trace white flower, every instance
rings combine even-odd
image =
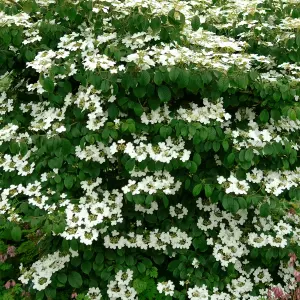
[[[206,286],[204,284],[202,287],[194,286],[193,288],[189,288],[187,293],[188,295],[188,299],[193,300],[208,300],[209,298],[209,294]]]
[[[166,281],[168,282],[161,282],[157,284],[157,289],[159,293],[163,293],[167,296],[168,295],[173,296],[174,294],[174,292],[175,286],[171,280]]]

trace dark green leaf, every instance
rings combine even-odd
[[[191,22],[192,29],[195,31],[199,29],[201,24],[199,16],[195,15],[192,19]]]
[[[68,281],[70,285],[74,288],[79,288],[81,287],[83,282],[82,279],[81,275],[77,272],[73,271],[68,275]]]
[[[11,236],[14,241],[20,241],[22,236],[22,231],[20,227],[18,226],[16,226],[12,228],[11,232]]]
[[[159,99],[163,102],[167,102],[171,100],[171,93],[170,89],[166,86],[162,85],[164,86],[159,86],[158,89],[158,93]]]

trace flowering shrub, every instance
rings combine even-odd
[[[96,0],[7,0],[0,3],[0,267],[0,299],[77,299],[81,300],[112,299],[210,299],[214,300],[249,299],[253,300],[300,299],[300,212],[299,208],[300,190],[299,132],[300,126],[300,4],[298,0],[125,0],[104,1]]]

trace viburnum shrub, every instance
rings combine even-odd
[[[27,0],[2,0],[0,4],[0,223],[0,299],[76,299],[80,300],[107,299],[210,299],[214,300],[249,299],[253,300],[300,299],[300,186],[299,132],[300,126],[300,0],[106,0]]]

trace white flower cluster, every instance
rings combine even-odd
[[[91,161],[97,162],[101,164],[108,160],[113,163],[115,160],[110,151],[110,148],[105,146],[102,142],[96,142],[98,143],[92,145],[86,146],[85,146],[82,150],[80,146],[76,146],[75,148],[75,152],[76,156],[82,160]]]
[[[99,288],[97,288],[91,287],[93,288],[89,288],[88,292],[86,296],[87,296],[89,300],[101,300],[102,298],[101,292]]]
[[[14,106],[13,105],[13,99],[11,99],[7,98],[7,96],[6,92],[2,92],[0,96],[0,115],[4,115],[8,112],[14,111],[13,110]]]
[[[217,182],[225,187],[226,193],[233,193],[237,195],[242,194],[247,194],[250,187],[248,182],[259,183],[264,190],[269,194],[277,196],[286,190],[289,190],[294,187],[298,187],[300,183],[300,168],[296,167],[294,171],[285,170],[287,171],[265,171],[259,170],[255,168],[246,174],[247,180],[239,180],[232,174],[227,179],[222,176],[217,176]]]
[[[196,104],[194,103],[190,103],[191,109],[185,109],[181,108],[177,111],[178,115],[178,119],[180,119],[189,122],[198,122],[204,124],[208,124],[212,121],[223,122],[230,119],[231,115],[224,110],[223,105],[223,98],[218,99],[215,105],[213,102],[209,102],[207,98],[203,98],[203,105],[205,106],[200,107]]]
[[[87,87],[80,86],[77,93],[74,97],[74,103],[83,111],[89,111],[88,115],[87,128],[91,130],[97,130],[102,127],[103,127],[108,118],[107,111],[104,111],[103,106],[105,100],[104,97],[101,97],[101,91],[96,89],[92,86]]]
[[[143,112],[143,113],[141,116],[141,122],[147,125],[151,124],[164,123],[170,123],[170,122],[172,119],[170,115],[170,111],[168,106],[166,103],[162,106],[161,106],[154,110],[152,110],[148,113]]]
[[[229,263],[237,264],[242,257],[247,255],[250,252],[245,245],[241,242],[241,238],[243,233],[238,227],[234,229],[233,224],[237,224],[233,221],[228,227],[223,224],[220,224],[220,231],[218,235],[219,240],[214,245],[213,254],[216,260],[220,262],[223,267],[228,267]]]
[[[188,249],[192,243],[192,239],[187,233],[182,231],[176,227],[172,227],[168,232],[161,232],[157,229],[151,231],[145,230],[144,234],[140,234],[133,232],[127,233],[127,237],[120,235],[120,233],[114,230],[111,234],[104,237],[104,247],[112,249],[120,249],[126,247],[130,248],[134,248],[147,249],[152,248],[156,250],[166,250],[169,244],[173,249]]]
[[[42,38],[39,34],[39,30],[33,27],[30,28],[24,31],[24,35],[25,35],[27,39],[25,39],[22,43],[25,45],[37,42],[42,40]]]
[[[263,148],[267,145],[271,145],[274,143],[279,143],[283,146],[286,146],[286,144],[290,144],[293,149],[300,150],[298,140],[291,137],[289,133],[299,132],[300,128],[300,121],[296,119],[297,120],[291,120],[290,118],[283,116],[278,120],[276,121],[272,118],[270,118],[269,122],[265,124],[261,125],[254,121],[256,116],[252,108],[240,108],[237,112],[235,116],[236,117],[235,122],[239,122],[244,120],[248,120],[248,129],[234,128],[236,129],[232,130],[228,127],[225,131],[231,138],[233,142],[234,147],[238,150],[252,148],[254,153],[258,155],[264,155]]]
[[[142,50],[138,50],[134,53],[130,54],[126,57],[121,58],[121,61],[135,63],[140,70],[146,70],[152,67],[165,66],[172,66],[180,63],[184,63],[187,66],[194,64],[199,67],[209,67],[221,71],[227,71],[233,65],[237,65],[240,69],[245,70],[251,69],[252,65],[256,62],[265,63],[267,67],[273,64],[272,59],[255,54],[237,53],[232,54],[219,52],[215,49],[208,51],[206,49],[198,50],[193,50],[187,47],[179,45],[175,42],[165,45],[161,45],[149,47],[150,49],[146,51]],[[224,43],[224,46],[227,45],[232,48],[234,47],[239,50],[242,49],[229,41]],[[195,43],[195,39],[194,41],[191,43]]]
[[[209,294],[206,286],[204,284],[202,287],[194,286],[193,288],[189,288],[187,292],[188,299],[193,300],[209,300]]]
[[[69,262],[71,257],[79,256],[77,252],[70,249],[70,254],[64,254],[57,251],[52,254],[47,254],[49,255],[43,257],[39,260],[32,264],[29,270],[25,269],[21,263],[20,269],[22,274],[18,279],[24,284],[28,284],[29,281],[32,281],[33,285],[33,288],[39,291],[44,290],[51,282],[51,278],[54,273],[64,268],[65,264]]]
[[[46,203],[49,198],[50,197],[44,194],[43,195],[41,183],[42,182],[36,181],[25,186],[21,184],[17,185],[10,185],[10,187],[2,190],[1,195],[0,208],[0,214],[4,214],[9,211],[10,217],[7,219],[17,221],[21,221],[21,218],[17,216],[14,212],[14,207],[13,209],[8,201],[15,197],[20,196],[28,196],[28,203],[42,209],[48,210],[48,214],[49,213],[57,208],[55,204],[50,205]],[[51,195],[56,192],[51,191],[51,189],[48,189],[47,194]]]
[[[274,120],[271,119],[271,124],[264,126],[267,128],[260,129],[258,124],[253,121],[249,121],[248,125],[251,129],[247,130],[243,130],[238,128],[232,131],[228,127],[226,133],[231,135],[234,146],[237,150],[241,150],[243,148],[247,148],[252,147],[255,154],[260,154],[259,150],[272,143],[279,143],[283,145],[286,143],[292,143],[292,147],[298,150],[299,149],[299,145],[293,141],[289,140],[288,136],[283,136],[282,133],[283,130],[290,131],[295,131],[299,130],[300,126],[300,121],[293,121],[286,118],[282,118],[275,126]]]
[[[269,171],[264,174],[263,183],[265,187],[266,192],[274,195],[277,196],[283,192],[284,190],[288,190],[292,188],[292,187],[296,187],[299,186],[300,182],[300,167],[296,167],[294,171]]]
[[[94,71],[97,69],[108,70],[112,73],[117,72],[113,68],[116,63],[112,60],[105,54],[100,54],[98,46],[102,43],[104,43],[115,38],[115,34],[108,36],[104,39],[97,39],[94,35],[91,28],[84,28],[85,40],[80,40],[76,43],[81,44],[80,46],[83,65],[86,70]]]
[[[198,220],[197,226],[209,237],[209,230],[215,230],[219,227],[219,232],[217,242],[210,238],[206,239],[209,245],[214,245],[213,254],[222,266],[228,266],[229,261],[233,263],[240,269],[238,260],[249,253],[247,245],[242,242],[243,238],[243,231],[238,227],[248,222],[246,210],[239,210],[236,215],[224,211],[220,211],[215,204],[205,203],[200,197],[197,201],[197,207],[201,210],[209,213],[209,217],[201,216]],[[260,233],[252,232],[246,237],[247,244],[253,247],[258,248],[269,245],[273,247],[285,248],[287,241],[286,236],[292,233],[293,230],[292,226],[282,220],[280,220],[277,224],[272,221],[270,216],[265,218],[254,216],[252,222],[258,231],[264,231]],[[259,215],[259,209],[256,209],[254,214]]]
[[[21,176],[28,176],[28,175],[33,173],[35,165],[34,161],[31,164],[28,160],[30,157],[33,151],[31,150],[35,150],[37,149],[33,149],[28,151],[25,155],[20,155],[22,154],[15,155],[5,154],[2,156],[1,152],[0,155],[0,167],[2,167],[5,172],[8,172],[17,171],[17,174]]]
[[[141,32],[135,33],[131,35],[127,35],[122,39],[122,43],[128,48],[132,49],[133,50],[137,49],[142,48],[148,43],[151,41],[155,41],[160,40],[160,38],[158,34],[153,34],[153,33],[149,31],[149,33],[145,32]]]
[[[232,280],[231,283],[226,286],[228,290],[233,296],[238,297],[242,297],[240,296],[248,293],[251,292],[253,288],[253,284],[250,278],[248,278],[244,276],[240,276],[239,278],[235,279]]]
[[[148,214],[152,214],[155,213],[153,212],[158,210],[158,203],[156,201],[152,201],[149,208],[147,208],[140,204],[135,204],[135,211],[144,213]]]
[[[215,293],[211,295],[209,299],[229,299],[233,296],[239,299],[260,299],[258,298],[251,298],[249,295],[255,285],[263,284],[267,287],[272,285],[273,279],[268,270],[260,267],[249,269],[244,269],[244,265],[249,265],[249,261],[245,258],[249,255],[251,248],[259,248],[267,246],[274,248],[285,248],[291,235],[294,240],[299,240],[299,229],[300,219],[292,214],[288,214],[278,221],[273,221],[272,216],[261,217],[259,208],[247,210],[240,210],[234,215],[225,211],[221,211],[216,204],[212,204],[208,199],[202,200],[200,197],[197,201],[197,206],[202,213],[197,225],[205,234],[207,238],[206,243],[213,248],[213,255],[223,268],[227,268],[230,262],[233,263],[235,269],[240,273],[240,277],[233,280],[226,287],[229,293]],[[288,292],[296,288],[296,283],[295,276],[300,274],[296,273],[294,268],[285,264],[282,262],[278,274],[286,285],[283,289]],[[257,231],[246,233],[240,229],[251,224]],[[192,263],[195,268],[199,265],[199,261],[195,258]],[[261,291],[261,295],[267,295],[267,289]],[[211,237],[211,230],[217,233],[217,238],[214,233]],[[297,261],[296,267],[300,265]]]
[[[121,271],[123,270],[118,271],[118,272],[115,277],[115,280],[109,282],[107,292],[109,299],[113,300],[122,299],[134,300],[138,299],[137,297],[137,293],[134,288],[130,286],[133,279],[133,273],[134,272],[129,269],[125,270],[127,271]]]
[[[13,15],[8,15],[1,11],[0,14],[0,26],[3,27],[4,25],[10,27],[13,25],[20,26],[27,28],[32,26],[32,23],[30,23],[30,15],[26,13],[20,13]]]
[[[147,144],[140,141],[139,139],[135,141],[137,145],[134,145],[134,143],[129,142],[124,145],[124,153],[128,154],[132,158],[133,158],[139,162],[143,161],[149,157],[152,160],[161,162],[166,163],[170,163],[174,159],[179,159],[183,162],[189,160],[191,152],[188,150],[184,149],[185,143],[181,137],[176,140],[169,137],[163,142],[158,142],[157,146],[150,143]],[[118,149],[116,143],[111,144],[111,150],[113,154]]]
[[[133,180],[129,180],[128,184],[121,188],[124,194],[131,192],[134,196],[143,193],[154,194],[160,191],[167,195],[174,195],[180,188],[182,183],[179,181],[175,181],[175,178],[171,176],[169,172],[165,171],[155,171],[153,176],[147,176],[143,178],[139,181]]]
[[[180,203],[176,204],[176,206],[170,206],[169,211],[170,215],[173,217],[178,217],[176,218],[181,219],[188,214],[188,209],[185,207]]]
[[[220,184],[224,184],[224,185],[226,188],[226,193],[233,193],[237,195],[242,194],[246,194],[250,187],[246,180],[238,180],[232,173],[228,179],[227,177],[227,179],[222,176],[218,176],[217,179],[218,183]]]
[[[62,122],[65,118],[65,114],[67,109],[71,104],[71,96],[70,94],[65,97],[63,107],[59,108],[50,107],[50,102],[46,101],[37,103],[31,102],[24,104],[23,102],[20,107],[20,108],[23,113],[29,113],[32,118],[30,125],[30,130],[36,132],[43,131],[47,131],[47,135],[50,137],[59,133],[66,131],[66,129]]]
[[[173,296],[174,294],[175,285],[174,284],[171,280],[169,280],[165,282],[159,282],[157,285],[157,289],[159,293],[162,293],[167,296],[170,295],[168,296]]]
[[[187,109],[182,107],[178,109],[173,117],[171,117],[169,107],[165,103],[163,107],[156,108],[156,110],[152,110],[147,114],[144,112],[141,117],[141,122],[147,124],[165,123],[170,123],[172,119],[183,120],[187,122],[198,122],[202,124],[209,124],[213,121],[219,122],[223,123],[231,118],[231,115],[224,110],[223,105],[223,98],[217,99],[216,103],[210,102],[207,98],[203,98],[203,106],[199,106],[194,103],[190,103],[191,108]]]
[[[260,282],[265,283],[269,283],[273,280],[268,270],[269,269],[263,269],[260,267],[259,267],[253,271],[254,281],[256,284]]]
[[[0,130],[0,145],[4,144],[3,143],[11,140],[17,136],[17,131],[19,128],[18,126],[11,123],[10,123],[5,126],[3,126]]]
[[[34,69],[39,73],[49,74],[48,73],[54,63],[54,59],[56,56],[56,52],[52,50],[44,50],[46,51],[41,51],[37,54],[32,62],[27,62],[25,66],[30,67]]]
[[[99,235],[99,230],[95,228],[97,225],[110,223],[112,226],[123,221],[122,213],[123,199],[123,194],[116,190],[108,191],[104,191],[100,189],[96,190],[94,189],[102,183],[102,178],[98,178],[93,182],[82,181],[81,186],[86,192],[85,196],[81,197],[78,205],[72,203],[68,200],[66,200],[60,206],[66,206],[65,210],[67,226],[61,236],[69,240],[73,238],[79,239],[82,244],[91,245],[93,241],[97,239]]]

